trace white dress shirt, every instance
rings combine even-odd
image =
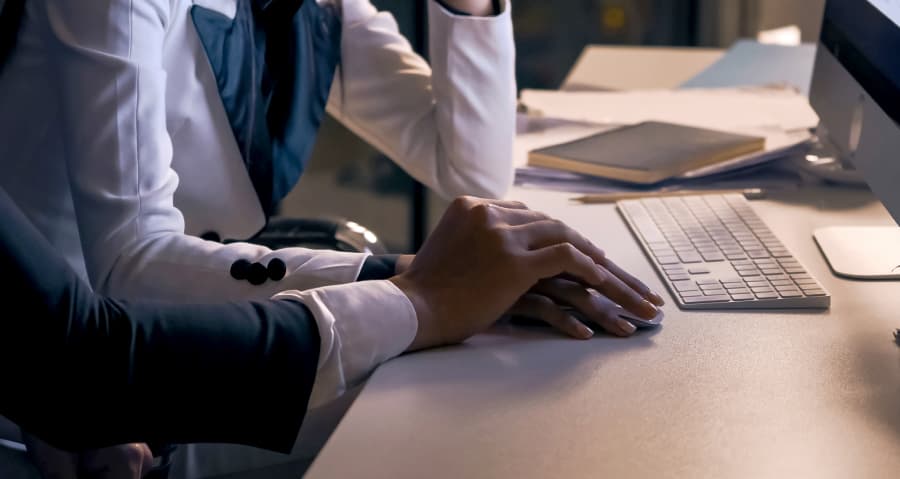
[[[324,402],[366,376],[377,364],[406,350],[416,332],[416,316],[406,296],[389,281],[355,282],[366,255],[290,248],[276,251],[245,243],[219,244],[188,236],[216,230],[223,238],[248,238],[261,229],[265,220],[220,99],[211,67],[190,18],[190,8],[197,4],[233,18],[237,0],[36,0],[27,2],[26,17],[16,50],[0,78],[0,183],[47,238],[98,291],[116,297],[187,301],[217,301],[290,295],[302,300],[314,313],[323,341],[314,398]],[[497,17],[460,17],[429,1],[431,67],[414,53],[390,14],[378,12],[368,0],[335,0],[342,16],[342,58],[326,110],[386,154],[416,178],[446,197],[464,194],[501,197],[511,183],[515,108],[514,51],[509,6]],[[286,278],[257,286],[230,278],[229,268],[238,258],[265,264],[278,257],[288,265]]]

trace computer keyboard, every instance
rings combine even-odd
[[[747,200],[740,194],[729,195],[705,195],[627,200],[616,203],[620,212],[682,309],[757,309],[780,308],[829,308],[830,295],[793,256],[757,215]]]

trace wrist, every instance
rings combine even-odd
[[[408,270],[412,263],[415,258],[415,255],[400,255],[396,260],[395,266],[395,270],[394,274],[398,275],[402,274]]]
[[[407,296],[416,313],[417,327],[415,338],[407,349],[407,352],[419,350],[444,344],[443,339],[428,298],[427,296],[417,284],[406,275],[401,274],[391,278],[390,281]]]

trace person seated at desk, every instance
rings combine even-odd
[[[353,287],[333,286],[302,292],[284,292],[267,301],[248,301],[206,305],[112,300],[90,290],[0,188],[0,275],[16,279],[0,290],[0,297],[11,313],[0,324],[0,378],[6,386],[0,398],[0,411],[40,437],[31,443],[80,450],[130,442],[234,442],[289,452],[308,406],[328,399],[338,392],[328,375],[342,375],[346,383],[358,382],[380,362],[395,354],[458,342],[487,327],[508,310],[534,307],[523,297],[539,280],[567,275],[570,295],[558,297],[605,321],[601,298],[583,294],[590,286],[631,310],[652,316],[655,308],[643,298],[655,296],[641,283],[622,271],[591,243],[558,222],[514,203],[465,198],[455,201],[406,272],[389,281],[410,298],[410,307],[403,314],[408,324],[394,339],[394,348],[366,340],[391,321],[379,315],[391,307],[375,297],[352,294]],[[369,313],[366,317],[344,317],[332,324],[323,312],[321,301],[328,297],[364,303]],[[555,325],[572,336],[586,340],[592,332],[568,315],[557,314]],[[341,339],[356,337],[357,356],[344,357],[339,348]],[[125,463],[134,478],[147,470],[145,448],[136,463]],[[617,324],[624,336],[632,330],[625,324]],[[174,386],[180,393],[176,400],[169,395]],[[596,301],[591,308],[582,301]]]
[[[377,11],[368,0],[165,0],[129,1],[5,0],[2,25],[0,87],[0,184],[52,245],[97,292],[118,298],[194,302],[265,299],[283,291],[303,291],[319,324],[323,350],[343,359],[341,363],[325,361],[316,381],[331,398],[347,388],[346,364],[363,365],[402,352],[415,319],[410,314],[410,298],[388,278],[407,271],[413,257],[389,258],[291,248],[275,251],[245,243],[224,243],[196,238],[250,238],[263,228],[269,214],[300,177],[325,110],[388,155],[418,179],[447,198],[465,194],[500,198],[511,181],[515,106],[514,57],[508,2],[484,0],[445,0],[428,3],[432,68],[413,52],[390,16]],[[522,298],[530,315],[556,322],[561,317],[549,298],[576,294],[553,283]],[[356,338],[349,318],[368,318],[383,325],[364,338]],[[617,334],[625,334],[617,322],[601,315],[600,324]],[[347,284],[323,294],[308,292],[340,284]]]

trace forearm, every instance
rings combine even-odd
[[[389,15],[372,11],[357,12],[345,8],[344,15],[356,21],[344,25],[340,81],[334,83],[327,110],[354,132],[394,160],[411,175],[448,199],[463,195],[503,197],[513,181],[512,150],[515,129],[516,84],[514,72],[515,54],[509,3],[497,16],[481,17],[455,15],[435,0],[428,1],[431,65],[414,53]]]

